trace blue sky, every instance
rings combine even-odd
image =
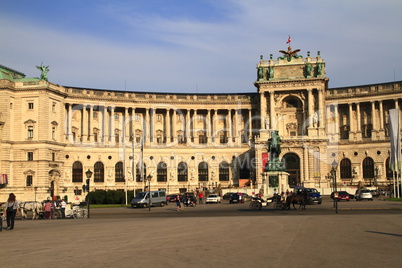
[[[327,0],[163,0],[61,0],[55,1],[35,0],[17,1],[2,1],[0,12],[0,64],[21,71],[29,77],[36,77],[41,75],[34,65],[50,65],[49,81],[66,86],[117,90],[186,93],[226,93],[257,92],[253,84],[256,79],[256,65],[261,54],[268,60],[270,53],[276,58],[280,56],[279,50],[287,48],[286,40],[291,34],[293,49],[301,49],[300,54],[304,56],[311,50],[311,56],[316,56],[319,50],[326,64],[330,88],[402,80],[402,1],[398,0],[341,0],[333,1]]]

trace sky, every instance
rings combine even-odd
[[[40,77],[40,71],[34,66],[42,64],[49,67],[49,81],[60,85],[87,88],[149,92],[194,93],[253,93],[257,91],[253,84],[257,77],[256,67],[262,54],[266,60],[271,53],[275,59],[280,56],[279,50],[287,50],[286,40],[291,36],[293,49],[301,49],[299,55],[306,56],[309,50],[314,57],[319,50],[326,63],[326,72],[330,88],[353,86],[402,80],[402,1],[398,0],[246,0],[57,0],[18,0],[12,1],[0,0],[0,64],[24,73],[29,77]]]

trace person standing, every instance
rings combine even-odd
[[[13,230],[14,228],[14,224],[15,216],[18,215],[19,215],[19,203],[16,199],[16,196],[12,193],[10,193],[4,210],[4,214],[6,214],[7,218],[7,230]]]
[[[181,206],[180,197],[181,196],[177,195],[176,200],[177,211],[181,212],[179,211],[181,211]]]
[[[203,204],[203,192],[200,192],[199,195],[199,204]]]
[[[67,205],[64,199],[63,198],[60,204],[60,206],[62,217],[62,219],[65,219],[65,213],[66,205]]]
[[[50,219],[51,211],[51,202],[48,200],[47,200],[44,206],[45,216],[45,217],[48,221]]]

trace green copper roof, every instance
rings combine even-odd
[[[2,65],[0,65],[0,79],[5,79],[13,81],[17,79],[25,78],[26,75],[25,74],[12,69]]]

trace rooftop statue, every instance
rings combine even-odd
[[[303,57],[296,54],[301,51],[299,50],[301,49],[292,50],[292,48],[293,47],[289,46],[287,51],[281,50],[279,52],[285,55],[283,57],[279,57],[279,59],[283,59],[287,58],[288,61],[291,61],[292,57],[297,58]]]
[[[43,63],[43,61],[40,66],[36,66],[37,69],[41,70],[41,74],[40,79],[43,80],[48,81],[47,73],[49,70],[49,66],[44,66]]]

